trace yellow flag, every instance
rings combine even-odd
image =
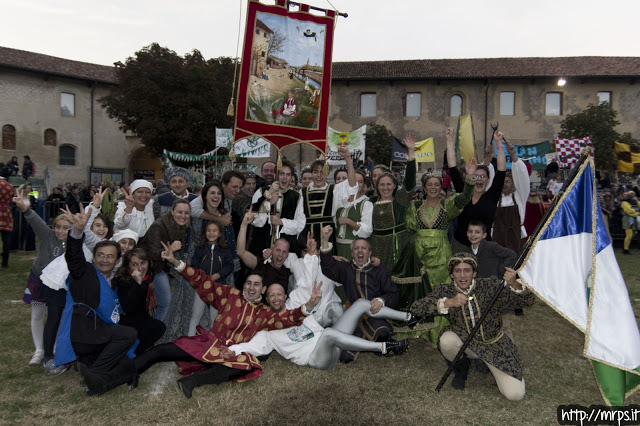
[[[475,156],[475,141],[472,121],[471,114],[460,117],[458,124],[457,145],[461,156],[466,163]]]
[[[621,172],[631,173],[636,174],[640,174],[640,148],[617,142],[614,142],[614,149],[617,161],[617,170]]]
[[[420,163],[427,162],[435,162],[434,147],[434,142],[432,137],[421,141],[416,142],[415,156],[416,162]]]

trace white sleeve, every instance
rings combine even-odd
[[[516,190],[515,195],[518,207],[525,206],[529,197],[530,189],[530,177],[528,173],[526,165],[520,158],[517,162],[512,162],[512,169],[513,182]],[[523,216],[523,211],[521,210],[521,216]]]
[[[131,220],[132,215],[124,212],[125,207],[125,203],[121,200],[118,204],[117,210],[114,217],[114,231],[118,231],[122,230],[127,229],[129,224]]]
[[[259,331],[249,342],[233,345],[228,348],[236,354],[236,355],[240,355],[242,353],[247,353],[255,356],[259,356],[266,355],[272,352],[273,348],[269,339],[266,331]]]
[[[267,213],[257,213],[252,223],[253,226],[259,228],[263,227],[267,223],[269,216]],[[252,205],[258,202],[258,200],[262,197],[263,193],[262,192],[263,188],[259,188],[261,189],[256,190],[252,199]]]
[[[358,191],[358,185],[352,186],[354,187],[349,186],[348,180],[346,180],[334,186],[332,208],[332,217],[335,217],[338,208],[343,207],[348,201],[351,195],[356,195]]]
[[[491,162],[488,166],[489,172],[488,181],[485,191],[488,191],[491,186],[496,173],[492,163]]]
[[[190,202],[191,210],[191,217],[196,218],[200,218],[200,217],[204,211],[203,202],[203,201],[202,197],[197,197]]]
[[[306,276],[306,272],[303,260],[299,258],[295,253],[290,253],[286,259],[283,266],[290,270],[294,277],[295,281],[302,279]]]
[[[357,223],[361,228],[357,231],[353,232],[355,236],[362,238],[368,238],[372,233],[373,229],[372,225],[373,205],[370,201],[365,201],[362,209],[361,220]]]
[[[280,232],[289,235],[298,235],[304,228],[306,224],[306,218],[304,214],[303,207],[303,203],[302,196],[298,197],[298,201],[294,217],[294,219],[287,219],[281,218],[283,224],[281,228]],[[255,219],[254,224],[255,226]]]

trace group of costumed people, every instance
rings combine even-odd
[[[262,361],[274,350],[294,363],[320,369],[354,361],[363,350],[394,356],[406,352],[411,337],[423,336],[441,351],[448,363],[454,358],[503,277],[512,290],[502,294],[454,370],[453,387],[463,390],[471,359],[481,359],[495,378],[501,393],[510,400],[522,400],[525,392],[522,363],[509,329],[503,326],[503,313],[530,306],[534,298],[518,279],[512,267],[527,235],[522,226],[530,176],[510,144],[506,146],[512,160],[512,170],[507,173],[502,132],[494,133],[498,156],[493,160],[491,148],[485,152],[485,165],[469,159],[461,173],[456,164],[453,129],[446,129],[448,173],[457,193],[444,197],[442,174],[425,174],[422,179],[423,199],[416,199],[415,137],[407,133],[408,160],[402,185],[386,166],[374,166],[370,177],[364,170],[355,170],[347,147],[337,150],[347,165],[329,184],[325,160],[317,160],[302,172],[303,189],[294,189],[295,166],[286,160],[264,163],[260,175],[232,170],[205,184],[200,195],[189,193],[189,171],[175,166],[166,171],[170,190],[155,194],[151,182],[134,180],[118,205],[113,222],[101,212],[103,189],[97,191],[91,203],[76,213],[67,210],[53,219],[51,229],[24,203],[22,193],[13,198],[41,242],[30,276],[24,300],[32,305],[31,329],[36,350],[29,365],[43,364],[48,373],[61,374],[75,361],[89,395],[99,395],[125,383],[135,388],[142,373],[158,362],[176,361],[183,376],[177,384],[188,399],[199,385],[255,379],[262,374]],[[455,229],[452,242],[447,234]]]

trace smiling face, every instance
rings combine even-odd
[[[277,312],[281,311],[285,309],[285,304],[287,296],[282,285],[275,283],[269,286],[266,292],[266,296],[267,302],[272,309]]]
[[[423,188],[424,192],[426,195],[427,199],[435,200],[440,198],[440,193],[442,189],[442,186],[439,179],[434,177],[427,179]]]
[[[137,256],[133,255],[132,254],[129,264],[128,270],[130,275],[135,271],[140,271],[141,276],[143,277],[147,275],[149,264],[148,260],[143,260]]]
[[[514,188],[513,180],[512,176],[507,175],[505,178],[503,186],[502,194],[507,195],[511,194],[513,192]]]
[[[243,189],[244,193],[250,197],[254,197],[253,196],[255,192],[257,183],[255,177],[247,177],[244,184]]]
[[[472,282],[473,278],[475,278],[476,274],[471,265],[467,263],[463,262],[455,266],[452,271],[450,275],[461,290],[467,290],[470,286]]]
[[[246,299],[250,302],[255,302],[259,300],[266,289],[263,285],[261,276],[250,274],[247,278],[243,286],[243,294]]]
[[[291,168],[287,166],[283,166],[283,167],[278,173],[278,181],[280,185],[280,188],[284,190],[288,188],[291,182],[292,172]]]
[[[126,253],[136,247],[136,241],[131,238],[123,238],[118,241],[121,251],[122,255],[126,254]]]
[[[339,171],[336,176],[335,183],[337,184],[342,182],[348,179],[348,175],[346,171]]]
[[[205,197],[206,201],[206,209],[210,210],[219,209],[222,198],[222,191],[218,186],[214,185],[208,189]]]
[[[308,187],[309,185],[313,180],[313,176],[312,172],[308,171],[304,171],[302,175],[301,180],[303,187]]]
[[[109,245],[98,248],[94,256],[93,262],[96,267],[101,274],[105,275],[109,275],[113,270],[118,260],[117,248],[113,246]]]
[[[352,251],[351,249],[352,258],[358,267],[362,267],[369,261],[371,254],[369,243],[365,240],[361,239],[358,239],[353,242]]]
[[[275,180],[275,176],[276,164],[272,162],[268,162],[263,165],[261,172],[262,176],[269,185]]]
[[[91,227],[91,231],[99,238],[102,239],[106,238],[106,236],[108,232],[108,228],[107,226],[101,218],[96,218],[93,223]]]
[[[313,180],[315,188],[316,187],[321,187],[325,185],[327,177],[323,172],[323,167],[321,166],[317,166],[313,168],[312,173]]]
[[[169,181],[169,185],[171,190],[178,196],[182,196],[186,195],[186,192],[188,184],[187,180],[183,177],[179,176],[172,176]]]
[[[67,240],[71,226],[68,220],[60,219],[56,221],[53,229],[56,237],[60,241],[64,242]]]
[[[488,181],[488,175],[487,171],[482,168],[478,168],[475,173],[476,183],[474,189],[475,193],[483,193],[485,192]]]
[[[135,208],[138,210],[144,210],[151,198],[151,191],[145,187],[141,187],[136,190],[132,195],[134,200]]]
[[[190,216],[190,211],[191,211],[189,203],[178,203],[172,208],[171,213],[175,222],[180,226],[185,226],[189,222]]]
[[[226,198],[232,200],[239,194],[243,186],[243,183],[241,179],[236,177],[232,177],[227,184],[222,183],[223,190]]]
[[[487,233],[483,231],[483,227],[478,225],[473,225],[469,224],[467,232],[467,237],[473,246],[476,247],[487,235]]]
[[[284,263],[289,254],[289,245],[287,241],[282,239],[277,239],[273,246],[272,253],[272,265],[277,268],[280,268]]]
[[[213,244],[217,244],[221,233],[218,224],[214,222],[209,222],[206,229],[205,234],[206,238],[208,242]]]
[[[391,200],[393,197],[393,192],[396,186],[395,181],[391,176],[385,175],[378,179],[378,184],[377,186],[378,192],[382,200]]]

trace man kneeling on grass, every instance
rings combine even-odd
[[[452,361],[482,314],[500,284],[496,277],[475,279],[478,265],[475,256],[469,253],[456,253],[450,260],[448,265],[452,283],[438,284],[428,296],[413,303],[410,310],[413,315],[423,316],[444,315],[451,323],[439,337],[440,351],[448,362]],[[525,382],[523,376],[523,365],[517,348],[513,342],[502,330],[502,312],[506,309],[513,309],[518,306],[531,306],[535,299],[533,294],[525,288],[516,278],[516,272],[510,268],[506,268],[504,279],[510,288],[503,290],[497,301],[492,307],[486,319],[454,369],[453,388],[460,390],[464,389],[470,362],[469,358],[483,360],[494,377],[501,393],[509,400],[518,401],[525,397]]]
[[[410,324],[414,322],[411,314],[383,307],[374,315],[371,311],[371,302],[366,299],[359,299],[349,307],[333,326],[325,329],[319,325],[314,316],[308,316],[300,326],[282,330],[264,331],[258,332],[250,342],[231,346],[223,353],[223,357],[233,357],[246,353],[256,356],[268,355],[271,351],[275,350],[282,356],[298,365],[321,369],[331,369],[338,363],[342,350],[380,352],[386,355],[403,354],[407,349],[409,344],[407,339],[399,341],[373,342],[352,335],[363,314],[371,317],[406,321]],[[279,312],[290,306],[286,303],[287,297],[283,287],[279,284],[272,284],[267,290],[267,300],[270,306],[274,311]],[[322,282],[313,284],[313,293],[319,292]]]

